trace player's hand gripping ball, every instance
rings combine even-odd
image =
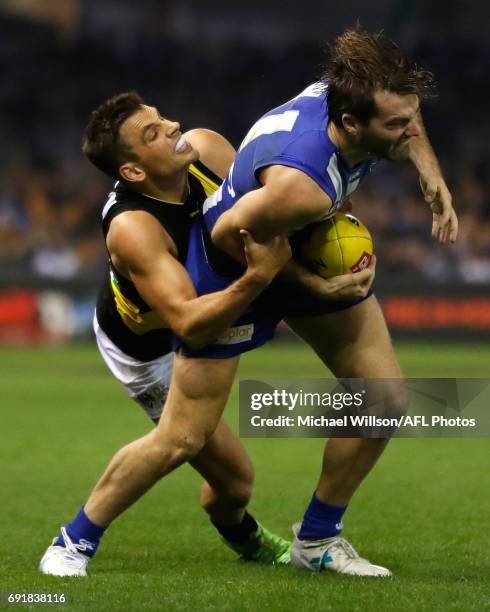
[[[305,266],[323,278],[328,278],[339,275],[360,271],[369,265],[373,252],[373,243],[370,233],[362,222],[352,215],[338,212],[330,219],[316,223],[310,225],[301,232],[302,238],[299,247],[299,255],[298,260]]]

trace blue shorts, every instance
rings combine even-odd
[[[324,301],[298,289],[287,283],[276,280],[257,297],[227,331],[215,342],[201,349],[192,349],[179,338],[175,338],[173,349],[188,357],[221,359],[235,356],[261,346],[273,338],[278,323],[283,319],[289,317],[311,317],[340,311],[359,303],[366,298],[344,301]],[[194,223],[191,232],[186,267],[196,289],[198,295],[208,294],[225,289],[236,280],[237,276],[223,276],[217,273],[208,262],[203,234],[202,222],[199,217]]]

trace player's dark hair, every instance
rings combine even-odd
[[[376,90],[385,90],[400,95],[416,94],[421,99],[433,96],[435,86],[432,73],[418,66],[400,49],[396,43],[381,32],[369,33],[359,23],[353,28],[346,31],[328,45],[326,61],[322,78],[328,80],[327,94],[330,119],[338,126],[342,128],[342,113],[353,114],[361,123],[367,124],[372,117],[376,115],[377,110],[373,95]]]
[[[122,124],[146,103],[136,91],[131,91],[116,95],[108,99],[95,110],[91,114],[89,121],[85,129],[82,144],[82,151],[95,166],[105,173],[120,180],[119,168],[121,164],[127,161],[136,161],[138,158],[120,135],[119,131]]]

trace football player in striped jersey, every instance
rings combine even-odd
[[[94,321],[97,343],[103,358],[114,375],[154,422],[158,423],[168,391],[173,360],[172,337],[174,331],[197,348],[220,338],[239,314],[269,283],[290,257],[290,247],[285,236],[258,244],[248,232],[243,232],[244,247],[247,254],[247,269],[227,290],[198,298],[184,266],[191,223],[200,213],[203,200],[219,187],[236,154],[229,142],[215,132],[198,128],[183,135],[178,123],[160,115],[156,108],[146,105],[137,93],[129,92],[111,98],[94,112],[86,130],[83,147],[85,154],[97,167],[117,180],[102,210],[101,221],[109,257],[109,269],[99,295]],[[191,465],[205,478],[200,501],[224,541],[243,558],[271,564],[286,564],[290,557],[290,543],[266,530],[246,511],[253,483],[253,466],[242,444],[222,419],[204,446],[191,460]],[[105,525],[97,522],[97,509],[87,513],[82,508],[73,521],[66,525],[42,558],[39,569],[44,573],[61,576],[86,576],[88,562],[96,550]],[[175,430],[175,436],[188,443],[185,431]]]

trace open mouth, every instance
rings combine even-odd
[[[182,134],[176,143],[174,151],[177,153],[181,153],[185,152],[190,149],[190,145],[189,144],[186,140]]]

